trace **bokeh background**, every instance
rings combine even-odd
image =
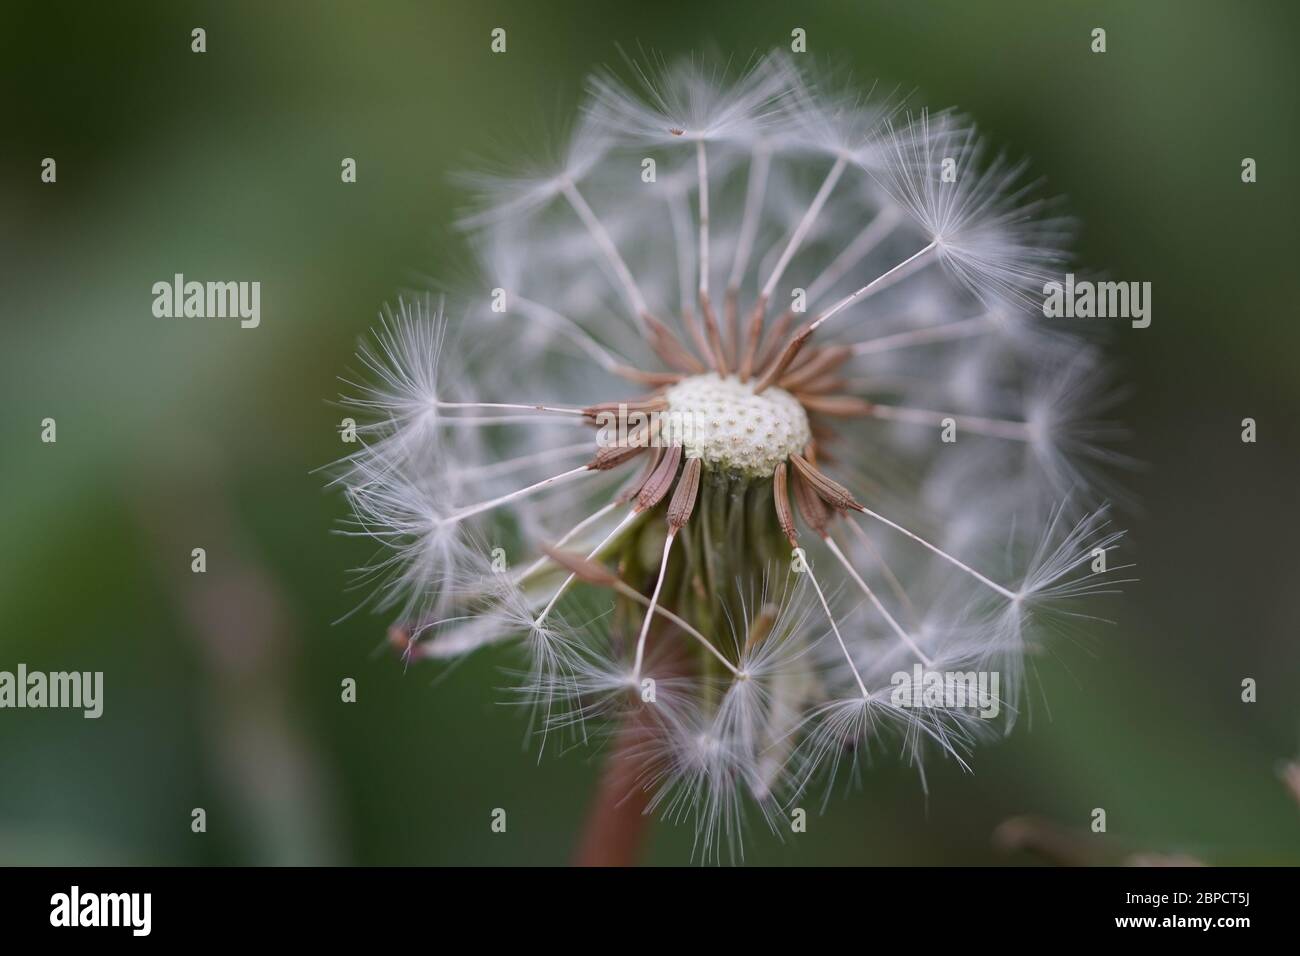
[[[1125,518],[1142,581],[1108,609],[1116,621],[1040,660],[1034,722],[976,755],[974,774],[932,763],[927,798],[912,770],[886,763],[784,845],[756,831],[746,858],[756,863],[1032,863],[1039,854],[999,849],[992,835],[1003,820],[1031,815],[1080,863],[1144,852],[1183,853],[1214,863],[1300,863],[1300,811],[1277,774],[1300,747],[1300,506],[1300,327],[1296,229],[1300,7],[1288,2],[877,2],[829,3],[137,2],[108,5],[8,2],[0,19],[0,390],[0,668],[104,670],[106,714],[97,722],[68,711],[0,711],[0,863],[537,864],[569,859],[599,764],[589,751],[535,760],[520,712],[500,704],[504,657],[486,652],[450,672],[403,668],[383,647],[385,619],[353,615],[345,570],[367,558],[367,545],[329,534],[344,508],[312,471],[338,455],[336,382],[380,305],[402,288],[463,276],[467,255],[450,223],[463,199],[447,175],[571,111],[587,71],[639,46],[669,55],[707,47],[744,59],[806,28],[812,54],[832,57],[860,77],[916,87],[918,103],[963,106],[1013,152],[1027,154],[1082,220],[1081,262],[1155,287],[1153,326],[1116,335],[1112,350],[1133,390],[1121,411],[1147,469],[1126,478],[1143,507]],[[173,275],[261,280],[263,325],[153,318],[150,286]],[[656,825],[651,862],[687,862],[689,830]],[[1094,806],[1108,810],[1109,839],[1084,836]],[[490,835],[487,814],[508,807],[509,833]],[[508,28],[509,53],[489,54],[489,30]],[[191,547],[208,549],[208,574],[189,573]],[[340,184],[341,157],[358,159],[359,182]],[[58,159],[58,185],[38,181],[43,157]],[[1239,182],[1243,156],[1258,159],[1259,183]],[[1108,53],[1088,51],[1093,26],[1108,30]],[[1239,441],[1244,416],[1258,419],[1259,443]],[[40,420],[57,419],[57,444],[39,442]],[[208,811],[208,833],[190,833],[192,807]],[[189,52],[193,27],[207,29],[207,54]],[[358,703],[340,702],[342,678],[358,680]],[[1240,702],[1242,678],[1258,680],[1258,703]]]

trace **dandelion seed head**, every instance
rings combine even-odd
[[[969,768],[974,747],[1012,728],[1025,705],[1026,655],[1058,634],[1099,619],[1092,605],[1133,578],[1107,507],[1122,431],[1098,416],[1117,400],[1095,339],[1041,314],[1035,291],[1065,264],[1071,224],[1026,176],[1025,165],[994,152],[969,120],[951,111],[907,110],[901,96],[777,53],[738,65],[706,57],[600,72],[563,140],[513,171],[493,167],[465,177],[476,203],[463,222],[478,259],[478,276],[443,303],[407,296],[385,311],[345,380],[344,408],[358,419],[356,444],[333,470],[352,515],[343,530],[374,549],[355,582],[391,623],[404,663],[449,661],[474,653],[497,653],[542,750],[553,739],[621,747],[651,808],[692,828],[700,859],[740,859],[751,818],[780,833],[790,801],[888,758],[917,767],[932,756]],[[899,674],[997,675],[985,704],[899,696]]]

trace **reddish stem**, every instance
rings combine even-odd
[[[629,713],[608,757],[586,821],[574,862],[578,866],[606,867],[613,866],[632,866],[637,863],[651,820],[646,813],[649,797],[639,780],[645,767],[642,757],[645,735],[654,730],[644,710],[639,709]]]

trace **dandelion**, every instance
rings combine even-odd
[[[921,769],[928,754],[966,763],[977,742],[1010,728],[1021,708],[1025,661],[1048,635],[1091,615],[1079,605],[1116,588],[1123,568],[1097,483],[1123,458],[1108,446],[1119,432],[1093,417],[1108,395],[1096,347],[1041,318],[1034,299],[1064,260],[1070,224],[957,113],[905,112],[896,98],[802,73],[774,54],[734,72],[698,61],[634,68],[633,83],[600,73],[566,144],[523,174],[472,177],[478,204],[463,220],[479,256],[481,280],[453,310],[420,296],[384,313],[345,401],[364,418],[362,449],[339,463],[334,477],[352,505],[349,532],[373,540],[378,554],[360,575],[378,607],[397,614],[392,637],[409,663],[455,659],[498,643],[519,646],[517,694],[542,741],[613,741],[584,856],[635,845],[641,817],[654,811],[692,826],[698,857],[739,859],[751,819],[781,838],[795,800],[892,751]],[[898,693],[899,674],[997,674],[997,700],[917,700]]]

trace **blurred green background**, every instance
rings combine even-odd
[[[368,545],[329,534],[344,506],[311,471],[340,454],[333,400],[358,338],[397,289],[463,275],[468,256],[450,225],[463,199],[447,176],[571,111],[586,72],[640,46],[669,55],[707,47],[744,59],[806,28],[811,52],[850,65],[857,77],[917,87],[919,103],[962,106],[1015,153],[1028,155],[1084,223],[1079,259],[1120,279],[1153,282],[1153,326],[1119,333],[1112,348],[1134,393],[1121,412],[1147,469],[1129,479],[1144,509],[1125,518],[1142,581],[1108,609],[1118,621],[1040,661],[1035,718],[1002,744],[977,752],[974,775],[932,762],[927,799],[912,771],[887,762],[785,844],[754,831],[747,860],[804,864],[1035,862],[1036,854],[999,851],[991,836],[1001,821],[1024,814],[1083,832],[1094,806],[1107,809],[1110,843],[1084,842],[1081,856],[1174,851],[1221,863],[1300,863],[1300,811],[1278,779],[1278,763],[1300,750],[1300,573],[1297,177],[1300,6],[1284,2],[548,3],[543,2],[6,3],[0,40],[5,108],[0,124],[0,384],[0,668],[104,670],[106,715],[96,722],[69,711],[0,711],[0,863],[564,863],[572,850],[598,764],[587,751],[536,761],[521,714],[501,704],[505,656],[483,653],[443,678],[424,666],[406,672],[382,647],[386,619],[361,615],[331,624],[352,607],[344,571],[369,556]],[[262,325],[154,319],[150,286],[173,275],[262,281]],[[687,862],[690,831],[657,824],[650,861]],[[207,547],[208,574],[189,574],[190,548]],[[508,28],[508,54],[489,54],[489,30]],[[509,833],[489,834],[491,808],[509,809]],[[359,182],[340,184],[341,157],[358,159]],[[1239,182],[1243,156],[1258,159],[1259,183]],[[38,181],[43,157],[58,159],[57,185]],[[207,809],[208,833],[190,833],[190,808]],[[1093,26],[1108,30],[1108,53],[1088,51]],[[1244,416],[1258,419],[1258,444],[1238,440]],[[1258,703],[1239,702],[1242,677],[1258,680]],[[358,680],[358,703],[340,703],[342,678]],[[207,29],[207,54],[189,52],[193,27]],[[57,444],[39,442],[44,417],[57,419]]]

